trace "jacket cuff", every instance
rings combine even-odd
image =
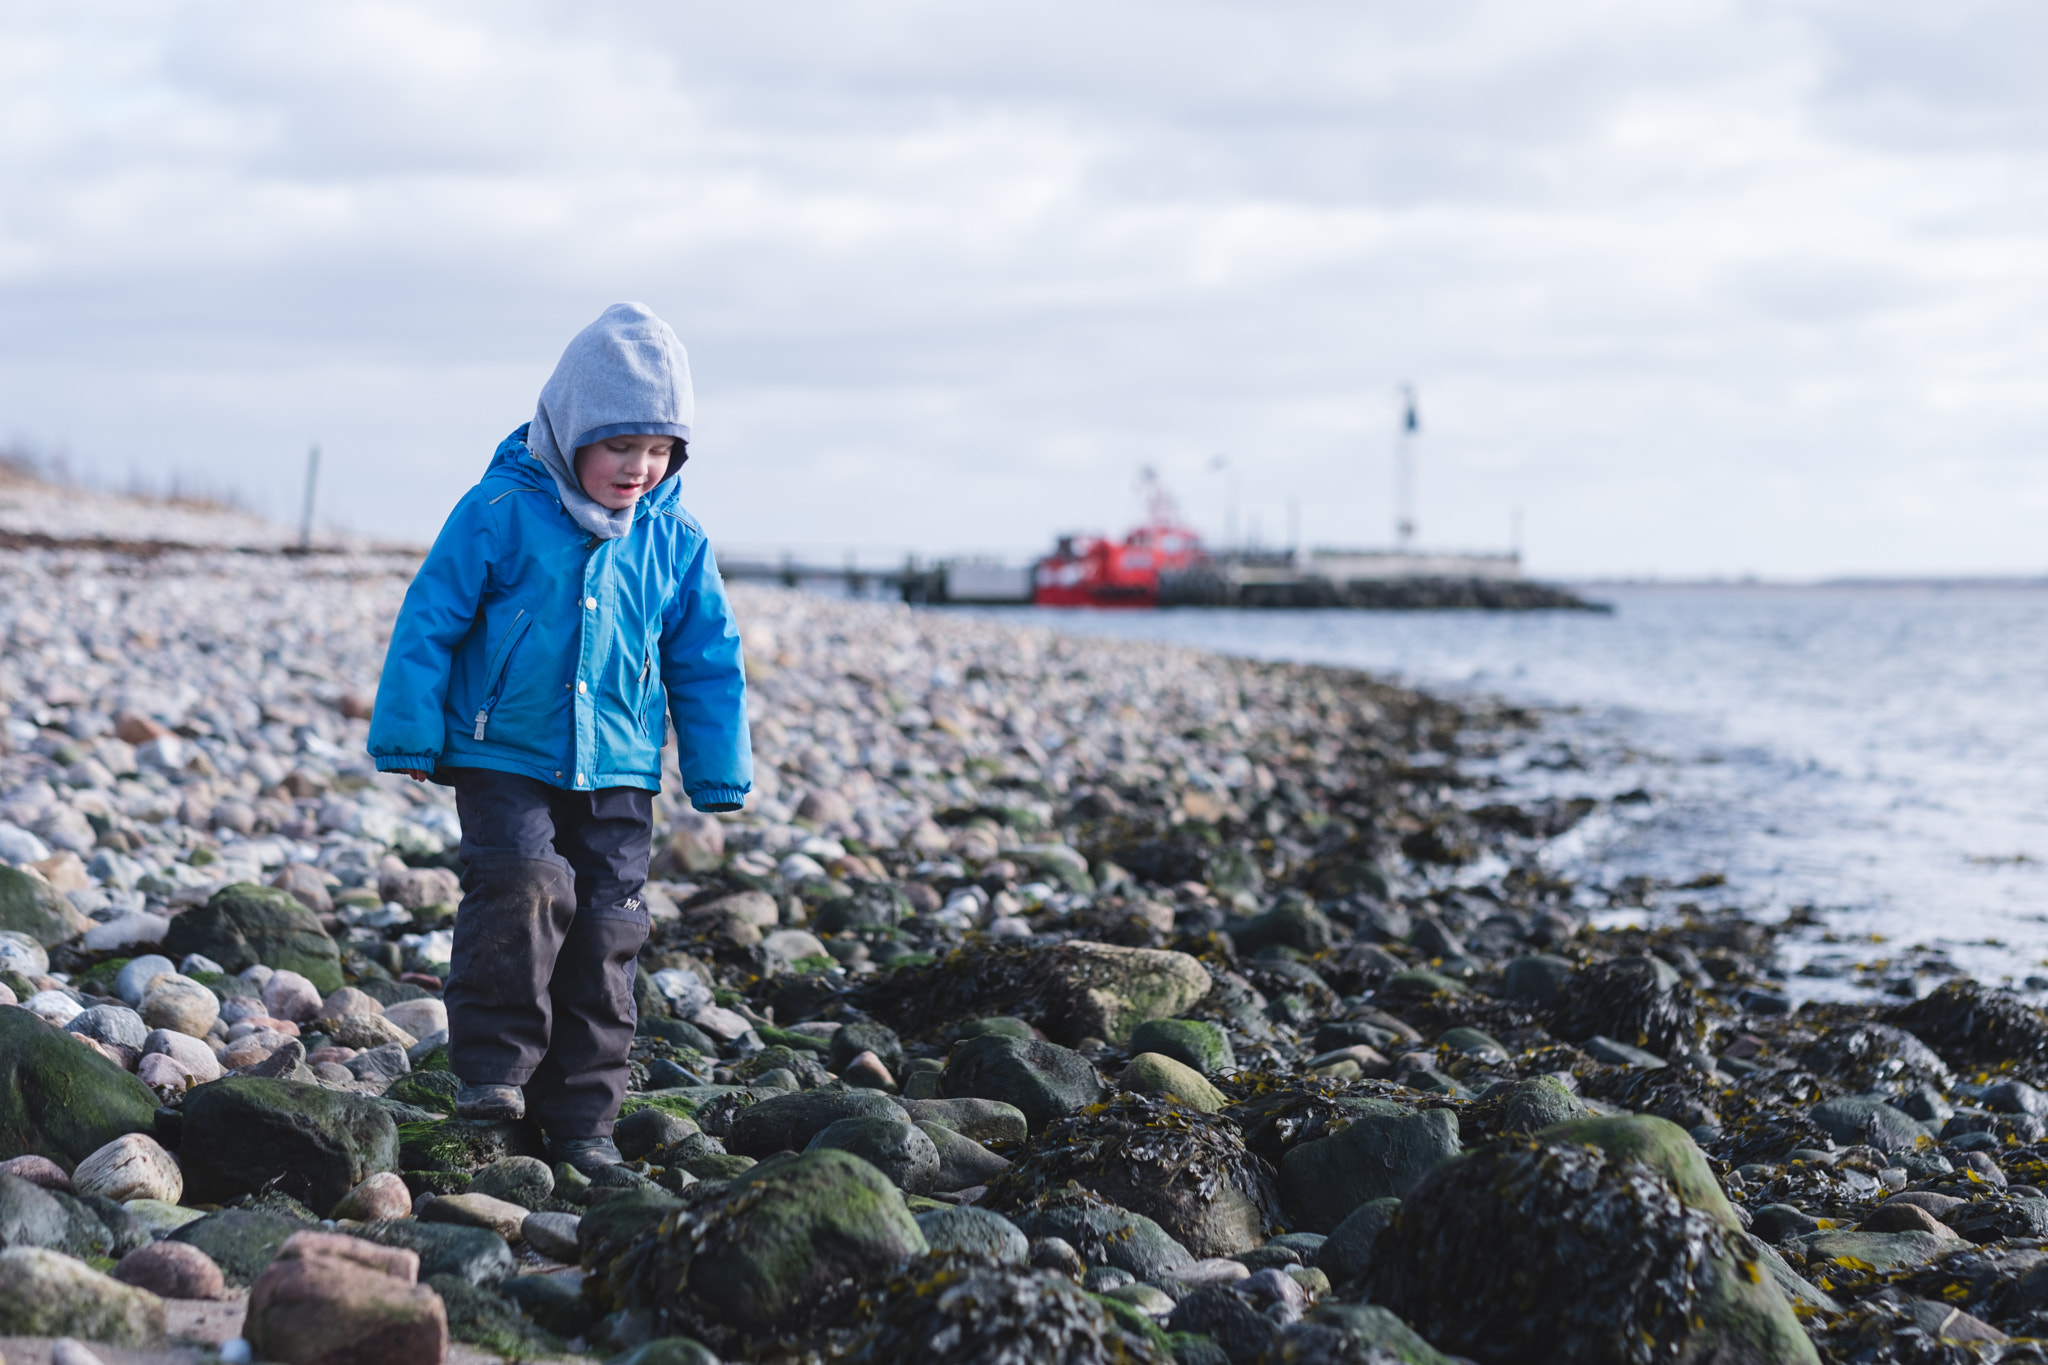
[[[707,785],[689,793],[690,800],[696,810],[708,813],[728,812],[741,809],[751,786]]]
[[[418,771],[431,773],[438,767],[439,754],[420,754],[416,755],[374,755],[377,771]]]

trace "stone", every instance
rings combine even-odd
[[[1327,1273],[1333,1283],[1342,1284],[1361,1278],[1369,1271],[1375,1246],[1380,1235],[1400,1206],[1400,1200],[1390,1195],[1368,1200],[1356,1207],[1333,1229],[1315,1255],[1314,1264]]]
[[[382,1088],[392,1081],[409,1073],[410,1063],[406,1049],[394,1041],[384,1043],[359,1053],[342,1063],[348,1073],[358,1080]]]
[[[169,919],[165,916],[144,912],[132,912],[97,923],[83,934],[80,940],[81,946],[91,953],[114,952],[126,948],[160,943],[168,931]]]
[[[1155,1281],[1187,1269],[1196,1258],[1152,1219],[1109,1203],[1087,1199],[1048,1202],[1016,1213],[1011,1220],[1028,1239],[1061,1238],[1077,1251],[1086,1265],[1113,1265],[1140,1280]]]
[[[1535,1136],[1543,1140],[1592,1146],[1614,1157],[1643,1162],[1665,1180],[1687,1207],[1698,1211],[1730,1233],[1740,1232],[1743,1226],[1704,1156],[1685,1130],[1668,1120],[1644,1115],[1576,1119],[1544,1129]]]
[[[120,1203],[133,1199],[152,1199],[176,1205],[183,1194],[183,1176],[177,1161],[150,1136],[132,1132],[114,1140],[79,1163],[72,1176],[73,1185],[79,1194],[98,1195]]]
[[[333,1021],[322,1021],[316,1026],[328,1035],[334,1045],[362,1050],[370,1050],[395,1043],[402,1053],[416,1044],[418,1040],[382,1015],[353,1014]]]
[[[1010,1220],[995,1212],[972,1206],[928,1210],[917,1215],[916,1221],[932,1252],[961,1252],[985,1257],[998,1263],[1021,1267],[1027,1263],[1029,1240]]]
[[[1546,1007],[1552,1005],[1560,998],[1577,967],[1568,959],[1545,954],[1517,957],[1506,964],[1502,973],[1502,993],[1508,1000]]]
[[[207,1216],[203,1211],[151,1200],[133,1200],[122,1206],[148,1236],[159,1239],[166,1238],[177,1229]]]
[[[37,1154],[69,1167],[127,1133],[151,1131],[158,1099],[140,1080],[104,1056],[24,1010],[0,1007],[0,1150],[12,1154]]]
[[[926,1194],[933,1188],[941,1165],[934,1141],[900,1113],[896,1115],[869,1115],[836,1120],[813,1136],[805,1149],[808,1153],[830,1148],[850,1152],[880,1171],[905,1193]]]
[[[1302,1321],[1282,1328],[1271,1350],[1282,1360],[1309,1360],[1398,1362],[1402,1365],[1457,1365],[1454,1360],[1435,1349],[1397,1316],[1377,1305],[1338,1302],[1321,1304]]]
[[[291,863],[286,865],[272,881],[272,886],[290,893],[317,916],[331,913],[333,906],[328,874],[315,867],[301,863]]]
[[[1118,1077],[1123,1088],[1134,1092],[1171,1097],[1192,1108],[1209,1113],[1219,1112],[1230,1101],[1193,1068],[1162,1054],[1146,1052],[1134,1056]]]
[[[509,1156],[487,1165],[472,1176],[467,1192],[490,1196],[531,1210],[541,1208],[555,1193],[555,1176],[545,1161],[529,1156]],[[651,1108],[640,1112],[666,1113]]]
[[[31,1247],[14,1247],[0,1252],[0,1335],[32,1337],[76,1337],[117,1346],[152,1349],[161,1343],[165,1329],[165,1307],[157,1295],[121,1282],[57,1251]]]
[[[49,1158],[38,1155],[24,1155],[0,1161],[0,1175],[9,1175],[51,1191],[71,1193],[73,1189],[70,1177],[63,1168]]]
[[[628,1160],[639,1160],[669,1144],[679,1142],[699,1130],[693,1122],[658,1106],[651,1105],[626,1115],[617,1121],[612,1137],[622,1153]]]
[[[1240,1295],[1224,1287],[1204,1287],[1196,1290],[1180,1300],[1164,1325],[1174,1333],[1200,1334],[1216,1344],[1231,1362],[1249,1362],[1264,1358],[1280,1324],[1257,1311]]]
[[[1436,1169],[1408,1194],[1378,1238],[1355,1296],[1392,1311],[1438,1348],[1485,1359],[1557,1363],[1623,1359],[1764,1361],[1816,1365],[1820,1357],[1773,1279],[1758,1266],[1743,1234],[1690,1201],[1649,1162],[1621,1152],[1631,1147],[1653,1157],[1695,1162],[1710,1187],[1713,1179],[1695,1148],[1679,1157],[1684,1131],[1661,1119],[1581,1120],[1562,1128],[1607,1139],[1607,1149],[1585,1141],[1546,1137],[1502,1140]]]
[[[932,1143],[938,1159],[938,1168],[929,1188],[938,1193],[949,1193],[988,1183],[1010,1167],[1010,1162],[955,1130],[938,1123],[923,1121],[916,1125]]]
[[[1296,1229],[1329,1233],[1352,1211],[1370,1199],[1406,1196],[1426,1175],[1459,1154],[1459,1122],[1454,1112],[1444,1109],[1413,1112],[1387,1101],[1363,1101],[1354,1111],[1350,1125],[1335,1135],[1297,1144],[1282,1157],[1279,1186],[1282,1199]]]
[[[188,1195],[197,1202],[221,1202],[238,1194],[277,1188],[315,1209],[330,1208],[373,1173],[398,1169],[399,1144],[396,1124],[386,1110],[368,1098],[280,1080],[254,1077],[229,1077],[192,1090],[185,1099],[182,1146]]]
[[[1803,1257],[1810,1268],[1836,1261],[1860,1262],[1882,1274],[1925,1264],[1956,1247],[1959,1241],[1952,1233],[1946,1236],[1922,1231],[1888,1232],[1845,1231],[1825,1231],[1789,1238],[1783,1245],[1787,1251]]]
[[[558,1211],[538,1211],[528,1214],[521,1224],[521,1237],[530,1250],[560,1261],[574,1263],[579,1259],[578,1228],[580,1220],[577,1215]]]
[[[1234,924],[1228,930],[1240,955],[1249,956],[1270,945],[1281,945],[1305,954],[1312,955],[1330,948],[1334,941],[1334,931],[1329,919],[1311,902],[1303,900],[1285,901],[1269,911]]]
[[[1545,1074],[1514,1083],[1498,1100],[1498,1116],[1490,1127],[1497,1133],[1531,1133],[1588,1115],[1586,1105],[1557,1077]]]
[[[871,1052],[892,1072],[902,1072],[905,1062],[905,1054],[901,1043],[894,1031],[883,1025],[865,1021],[857,1021],[844,1025],[833,1033],[828,1054],[831,1068],[834,1072],[843,1071],[862,1051]]]
[[[296,1023],[308,1023],[319,1016],[322,1000],[320,991],[312,981],[295,971],[279,970],[272,973],[261,988],[261,999],[266,1010],[273,1016]]]
[[[1859,1224],[1856,1230],[1862,1232],[1896,1233],[1901,1232],[1923,1232],[1957,1241],[1962,1240],[1929,1211],[1913,1204],[1888,1202],[1875,1210]]]
[[[1630,1066],[1655,1069],[1668,1065],[1665,1059],[1649,1051],[1596,1034],[1582,1043],[1581,1048],[1589,1056],[1602,1064],[1616,1066]]]
[[[448,1223],[490,1231],[510,1242],[519,1239],[521,1225],[530,1211],[519,1205],[481,1193],[465,1193],[435,1197],[419,1209],[417,1216],[429,1223]]]
[[[972,1098],[916,1099],[902,1101],[902,1107],[915,1122],[929,1122],[950,1128],[979,1143],[1002,1142],[1023,1142],[1028,1135],[1028,1122],[1023,1112],[1015,1106],[1004,1102]]]
[[[429,1223],[412,1217],[366,1224],[356,1235],[384,1246],[401,1248],[417,1254],[422,1276],[454,1275],[479,1286],[494,1285],[515,1272],[516,1263],[505,1239],[490,1230],[451,1223]]]
[[[221,1078],[223,1068],[219,1059],[203,1039],[178,1031],[159,1029],[151,1032],[145,1037],[142,1050],[144,1057],[163,1056],[175,1063],[192,1082],[201,1083]]]
[[[1047,1122],[1099,1101],[1109,1092],[1093,1066],[1078,1053],[1053,1043],[984,1034],[957,1046],[949,1058],[940,1084],[946,1098],[980,1098],[1011,1104],[1025,1114],[1031,1133],[1042,1131]]]
[[[179,1227],[170,1233],[167,1239],[194,1246],[205,1252],[220,1268],[228,1284],[240,1287],[250,1285],[288,1239],[306,1226],[303,1220],[265,1209],[239,1208],[213,1212]]]
[[[1063,998],[1047,1016],[1047,1036],[1073,1044],[1083,1037],[1098,1038],[1115,1045],[1127,1044],[1136,1026],[1157,1019],[1173,1017],[1207,995],[1211,985],[1208,973],[1195,958],[1178,952],[1106,945],[1076,939],[1052,949],[1053,987]]]
[[[718,1356],[693,1338],[675,1336],[661,1338],[643,1343],[612,1359],[607,1365],[720,1365]]]
[[[137,1011],[120,1006],[95,1006],[83,1010],[64,1025],[67,1030],[101,1042],[141,1053],[150,1031]]]
[[[60,1191],[45,1188],[14,1176],[0,1175],[0,1247],[38,1247],[84,1258],[115,1252],[120,1239],[101,1216],[101,1208]]]
[[[1236,1063],[1228,1036],[1218,1024],[1204,1020],[1162,1019],[1145,1022],[1133,1031],[1127,1048],[1132,1054],[1157,1053],[1191,1068],[1205,1077],[1236,1071]]]
[[[748,890],[728,894],[689,908],[684,913],[686,924],[692,922],[711,922],[723,919],[732,919],[764,932],[775,929],[779,922],[779,909],[775,898],[764,892]]]
[[[198,982],[177,974],[170,974],[156,979],[138,1008],[142,1019],[151,1029],[165,1029],[197,1038],[205,1036],[219,1017],[220,1003],[212,991]]]
[[[764,934],[761,946],[763,953],[773,970],[790,971],[799,961],[827,957],[828,953],[824,943],[813,933],[801,929],[787,928]]]
[[[21,1003],[21,1008],[46,1023],[62,1028],[83,1012],[83,1008],[69,992],[57,989],[48,989],[36,992]]]
[[[1815,1105],[1809,1112],[1810,1119],[1837,1143],[1844,1145],[1866,1144],[1887,1152],[1910,1152],[1930,1132],[1920,1122],[1888,1103],[1886,1095],[1841,1096]]]
[[[147,954],[130,959],[116,974],[114,985],[115,994],[131,1006],[139,1005],[146,994],[150,985],[157,977],[175,973],[175,964],[161,954]]]
[[[1564,984],[1554,1009],[1551,1033],[1576,1044],[1599,1035],[1630,1047],[1644,1048],[1661,1057],[1691,1045],[1699,1008],[1690,988],[1670,965],[1652,956],[1635,956],[1592,964],[1573,973]]]
[[[423,1040],[437,1033],[446,1034],[448,1027],[448,1017],[446,1005],[438,999],[419,999],[402,1001],[384,1008],[384,1018],[406,1033]]]
[[[46,949],[33,936],[14,930],[0,930],[0,971],[10,971],[28,977],[47,974],[50,964]]]
[[[746,1331],[768,1331],[842,1281],[880,1280],[929,1248],[897,1189],[878,1171],[850,1153],[824,1148],[762,1164],[749,1174],[743,1199],[714,1182],[691,1187],[666,1215],[591,1241],[590,1215],[585,1215],[585,1260],[611,1300],[626,1309],[662,1310],[685,1294],[695,1312]],[[696,1249],[672,1261],[671,1247]],[[666,1267],[672,1263],[682,1270],[675,1279]]]
[[[365,992],[347,985],[330,993],[322,1000],[319,1011],[319,1020],[328,1021],[356,1015],[383,1015],[386,1009],[379,1001]]]
[[[1993,1083],[1984,1090],[1981,1101],[1985,1108],[1997,1113],[2022,1114],[2038,1117],[2048,1114],[2048,1094],[2020,1080],[2008,1079]]]
[[[220,1267],[200,1249],[187,1243],[165,1240],[154,1242],[127,1253],[111,1272],[114,1279],[164,1298],[214,1300],[226,1297],[226,1284]]]
[[[725,853],[724,826],[716,817],[698,812],[683,812],[676,817],[667,840],[655,857],[655,871],[659,874],[675,873],[694,874],[712,871],[723,864]]]
[[[762,1159],[779,1151],[801,1151],[820,1132],[839,1119],[866,1116],[901,1117],[905,1111],[895,1101],[875,1091],[843,1091],[816,1090],[790,1094],[761,1101],[739,1112],[724,1143],[729,1153]]]
[[[394,1172],[385,1171],[373,1174],[350,1190],[332,1209],[328,1216],[335,1220],[350,1220],[363,1223],[409,1216],[413,1206],[413,1197],[401,1176]]]
[[[76,909],[65,896],[40,877],[11,866],[0,864],[0,929],[24,935],[43,947],[51,947],[77,937],[93,927],[93,921]]]
[[[443,1365],[449,1344],[448,1318],[440,1295],[417,1283],[418,1258],[337,1234],[299,1233],[288,1243],[251,1289],[243,1334],[261,1358],[299,1365]]]
[[[176,916],[163,943],[167,955],[199,952],[222,964],[227,972],[236,973],[257,964],[300,973],[324,994],[342,987],[339,950],[312,912],[286,891],[245,882],[232,884],[215,893],[205,904]]]

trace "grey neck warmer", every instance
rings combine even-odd
[[[686,352],[673,330],[643,304],[616,303],[571,340],[542,392],[528,435],[528,448],[554,478],[564,507],[581,528],[603,540],[628,534],[638,506],[614,512],[584,493],[573,468],[577,448],[620,435],[658,435],[687,440],[694,415],[694,398]],[[680,466],[672,462],[669,478]]]

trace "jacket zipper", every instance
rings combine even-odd
[[[485,737],[489,714],[498,698],[503,676],[513,648],[531,625],[531,619],[523,609],[515,616],[515,623],[492,664],[487,677],[487,696],[476,715],[473,734],[474,741],[482,741]]]

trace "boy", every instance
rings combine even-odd
[[[621,1160],[610,1136],[626,1083],[636,957],[650,926],[639,893],[646,878],[666,716],[674,722],[686,794],[699,811],[738,810],[752,784],[740,642],[706,536],[677,500],[695,402],[685,352],[672,330],[643,305],[616,304],[572,340],[542,392],[534,420],[501,443],[481,482],[458,502],[408,591],[387,652],[367,745],[379,769],[454,786],[461,820],[464,898],[458,911],[446,999],[459,1116],[537,1119],[554,1158],[589,1172]]]

